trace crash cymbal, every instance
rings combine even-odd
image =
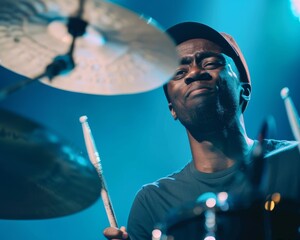
[[[0,179],[0,219],[40,219],[53,218],[68,215],[82,210],[93,204],[99,197],[101,188],[99,178],[95,169],[86,157],[75,147],[44,127],[32,121],[5,110],[0,110]]]
[[[51,81],[42,78],[42,82],[56,88],[82,93],[107,95],[136,93],[155,89],[168,81],[177,67],[178,59],[173,41],[163,32],[161,27],[152,19],[140,16],[124,8],[102,0],[84,0],[81,19],[87,22],[86,33],[81,37],[76,38],[73,55],[75,66],[73,70],[57,76]],[[44,72],[47,65],[51,63],[56,56],[66,54],[71,46],[72,38],[66,27],[70,17],[77,15],[79,7],[79,1],[71,0],[0,0],[0,44],[1,48],[0,57],[1,63],[4,67],[30,78],[35,78]]]

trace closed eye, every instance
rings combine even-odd
[[[225,65],[224,64],[222,61],[213,61],[211,62],[207,62],[203,64],[203,68],[207,70],[211,70],[216,69]]]
[[[185,69],[180,69],[176,71],[173,78],[174,79],[176,80],[181,79],[187,74],[187,70]]]

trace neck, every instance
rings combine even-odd
[[[192,153],[193,161],[195,165],[196,169],[202,172],[210,173],[220,171],[230,167],[238,161],[243,161],[247,159],[252,148],[254,141],[247,137],[244,125],[243,117],[241,116],[239,120],[236,121],[229,127],[211,132],[204,135],[198,134],[194,132],[187,131]]]

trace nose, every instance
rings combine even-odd
[[[212,79],[212,77],[207,71],[203,70],[202,70],[197,67],[197,68],[192,69],[192,70],[188,75],[185,80],[185,82],[187,85],[195,81],[207,81]]]

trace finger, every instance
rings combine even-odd
[[[122,230],[123,234],[122,235],[123,239],[127,239],[128,238],[128,234],[125,227],[123,225],[120,229],[121,232]]]
[[[123,233],[122,231],[116,228],[112,227],[109,227],[105,229],[103,233],[106,238],[111,239],[115,238],[120,239],[122,239]]]

